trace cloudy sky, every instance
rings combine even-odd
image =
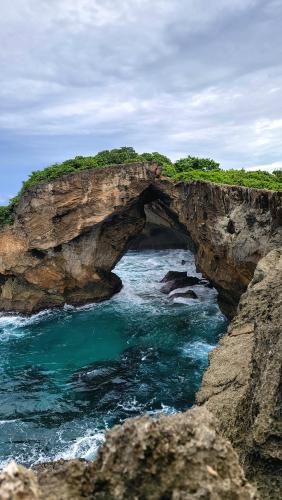
[[[4,0],[1,4],[0,33],[0,204],[16,192],[30,171],[78,155],[91,155],[102,149],[131,145],[139,151],[160,151],[174,159],[189,154],[213,157],[225,168],[282,167],[282,0],[123,0]]]

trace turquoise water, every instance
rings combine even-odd
[[[227,323],[217,306],[215,290],[199,285],[193,287],[199,299],[173,299],[160,293],[160,279],[170,270],[181,270],[196,275],[193,256],[189,251],[177,250],[128,252],[114,270],[122,279],[124,286],[121,292],[109,301],[77,309],[68,307],[60,311],[47,311],[27,319],[14,316],[0,316],[0,341],[1,345],[0,382],[1,403],[0,408],[0,462],[2,466],[12,458],[22,463],[29,465],[53,459],[81,457],[89,459],[94,457],[98,446],[103,442],[105,430],[127,418],[144,413],[155,414],[162,412],[169,414],[186,409],[192,405],[207,361],[208,353],[216,344],[226,329]]]

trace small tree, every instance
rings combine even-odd
[[[125,163],[131,161],[135,161],[138,159],[138,155],[135,150],[131,147],[121,147],[121,148],[109,150],[105,150],[98,153],[95,157],[98,166],[102,166],[116,164],[120,164]]]
[[[141,161],[154,161],[158,163],[162,167],[168,164],[172,165],[172,163],[170,159],[164,155],[161,154],[157,152],[153,152],[151,153],[143,153],[139,155],[140,162]]]
[[[204,171],[219,170],[219,166],[220,164],[211,159],[207,158],[202,158],[194,157],[189,155],[185,158],[180,159],[175,162],[175,168],[177,172],[184,172],[194,170],[202,170]]]

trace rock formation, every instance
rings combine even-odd
[[[52,182],[38,185],[27,190],[18,205],[14,224],[0,229],[0,310],[30,314],[44,308],[83,303],[108,298],[123,285],[111,271],[134,239],[145,227],[147,213],[154,213],[165,221],[164,226],[186,233],[187,241],[193,243],[198,268],[217,289],[221,306],[228,316],[233,317],[239,302],[238,312],[231,323],[227,334],[210,356],[210,363],[197,398],[198,404],[205,407],[171,417],[153,420],[146,417],[132,421],[112,430],[95,463],[89,464],[79,461],[55,464],[38,469],[37,477],[13,466],[0,476],[0,498],[24,499],[29,491],[32,498],[61,499],[98,498],[183,499],[190,498],[233,499],[256,498],[255,490],[247,484],[227,437],[238,452],[248,477],[257,484],[263,499],[281,499],[282,487],[280,483],[282,454],[281,397],[282,239],[282,193],[214,184],[206,182],[175,183],[168,179],[155,178],[152,165],[145,163],[81,172],[69,175]],[[206,408],[217,417],[222,438],[215,432],[215,425]]]
[[[271,250],[279,247],[282,243],[282,193],[264,190],[250,189],[237,186],[218,185],[201,181],[173,184],[168,180],[161,180],[161,189],[170,197],[170,209],[178,214],[180,223],[185,226],[194,244],[196,252],[196,264],[199,270],[217,289],[219,293],[219,303],[223,311],[229,317],[234,316],[240,298],[253,276],[254,271],[259,260]]]
[[[0,233],[0,309],[27,314],[33,313],[45,308],[62,306],[66,303],[77,305],[108,298],[121,289],[121,281],[111,270],[126,250],[130,242],[142,229],[145,223],[144,204],[160,196],[153,187],[148,189],[154,177],[148,166],[139,164],[122,168],[113,168],[85,171],[64,177],[54,182],[39,184],[26,192],[18,204],[14,226],[4,227]]]
[[[94,463],[89,463],[77,460],[66,462],[62,461],[35,467],[36,474],[29,471],[22,475],[25,481],[29,478],[29,485],[25,483],[25,488],[40,489],[36,496],[29,497],[33,499],[56,500],[78,500],[83,499],[104,500],[151,500],[176,499],[245,500],[257,499],[256,491],[246,480],[238,461],[238,457],[227,440],[218,435],[212,415],[206,409],[195,409],[183,414],[155,419],[144,417],[129,420],[121,426],[117,426],[111,430]],[[2,493],[4,486],[13,492],[14,481],[5,470],[0,479],[0,498],[19,499],[28,497],[3,497]]]
[[[153,166],[148,163],[136,164],[88,170],[68,175],[48,183],[41,183],[26,190],[17,207],[14,225],[3,227],[0,232],[0,310],[30,314],[45,308],[62,306],[66,303],[76,305],[105,299],[121,289],[121,281],[111,271],[134,239],[144,228],[148,211],[165,221],[164,224],[174,230],[181,227],[195,247],[198,268],[219,290],[221,304],[228,316],[234,314],[238,301],[252,277],[257,261],[281,242],[281,193],[228,186],[222,186],[200,181],[176,184],[169,179],[155,178]]]
[[[282,361],[282,248],[272,251],[264,258],[259,263],[246,293],[242,296],[239,304],[238,313],[229,326],[228,333],[222,340],[219,345],[210,355],[209,367],[204,375],[202,385],[197,397],[198,404],[204,404],[219,419],[221,432],[229,438],[239,453],[241,460],[250,478],[256,481],[262,492],[262,498],[281,498],[282,490],[282,375],[281,371]]]
[[[40,491],[37,479],[32,471],[27,469],[20,465],[16,464],[16,462],[11,462],[5,469],[5,471],[0,473],[0,496],[1,500],[38,500],[40,497]]]

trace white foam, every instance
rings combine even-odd
[[[55,455],[54,460],[65,459],[65,460],[77,458],[83,458],[87,460],[94,459],[100,446],[104,442],[105,438],[105,431],[99,430],[88,430],[85,435],[76,439],[73,443],[69,444],[60,452]]]
[[[196,342],[186,344],[182,349],[182,353],[184,356],[191,357],[194,359],[205,360],[207,357],[209,352],[215,348],[217,346],[200,341],[194,341]]]

